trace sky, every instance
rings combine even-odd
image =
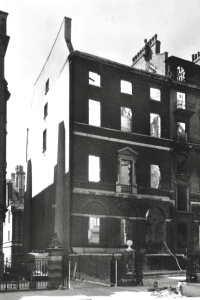
[[[26,172],[26,134],[29,124],[30,108],[35,82],[47,58],[65,15],[72,19],[72,42],[74,49],[116,61],[131,66],[132,59],[144,45],[144,39],[150,40],[156,33],[161,43],[161,53],[167,51],[171,55],[177,56],[191,61],[191,55],[200,51],[200,36],[198,32],[200,27],[200,0],[195,0],[123,0],[51,0],[0,0],[0,10],[8,12],[7,25],[7,33],[10,38],[5,60],[5,75],[11,96],[8,101],[7,112],[7,178],[10,178],[10,173],[15,171],[16,165],[23,165]]]

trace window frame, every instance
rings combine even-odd
[[[120,118],[121,132],[126,132],[131,133],[132,131],[132,109],[128,107],[122,106],[120,106]],[[131,118],[129,120],[131,119],[130,130],[122,130],[122,117],[126,117],[124,116],[122,116],[122,109],[129,109],[131,113]],[[126,118],[128,118],[127,116]]]
[[[88,124],[92,126],[99,127],[101,127],[101,102],[97,100],[89,99],[88,102]],[[99,103],[99,125],[93,124],[90,123],[90,105],[91,101]]]
[[[133,95],[133,87],[132,82],[127,80],[121,79],[120,82],[120,91],[122,94]],[[131,84],[131,92],[123,91],[121,90],[124,89],[123,84],[123,83],[126,84],[127,83]]]
[[[49,89],[49,78],[48,78],[45,84],[45,95],[48,93]]]
[[[41,152],[45,152],[47,148],[47,130],[46,128],[43,132],[43,151]]]
[[[93,155],[88,155],[88,180],[89,182],[93,182],[97,183],[101,181],[101,160],[99,156]],[[92,180],[90,180],[90,157],[94,157],[99,159],[99,179],[98,181]],[[96,174],[96,171],[95,172]]]
[[[179,152],[178,154],[177,152],[176,159],[176,174],[179,176],[183,176],[188,175],[188,155],[185,153]],[[185,160],[186,168],[185,172],[181,173],[178,172],[178,156],[185,156]]]
[[[121,231],[120,233],[121,245],[124,245],[122,246],[126,245],[127,241],[128,240],[132,238],[132,224],[131,219],[127,218],[123,218],[121,219],[120,220],[120,231]],[[126,229],[123,233],[122,230],[122,223],[123,219],[125,222],[125,229],[128,228],[129,228],[129,238],[127,238]],[[126,243],[124,240],[124,232],[126,235]],[[126,222],[128,222],[128,226],[126,226]]]
[[[176,101],[177,109],[184,109],[185,111],[186,107],[186,93],[181,91],[176,91]],[[184,103],[185,104],[181,105],[181,100],[179,103],[178,98],[178,94],[183,94],[184,96]]]
[[[100,245],[101,241],[100,240],[101,221],[101,218],[98,216],[89,216],[88,222],[88,244],[91,245]],[[98,237],[99,241],[97,242],[93,242],[89,240],[90,239],[89,237],[90,233],[92,237],[92,235],[94,232],[95,231],[91,232],[93,230],[90,227],[90,223],[91,219],[95,219],[97,220],[98,218],[98,222],[99,224],[95,226],[98,226]]]
[[[161,170],[160,165],[156,164],[150,164],[150,188],[153,189],[160,189],[161,185],[161,177],[162,179],[161,174]],[[152,187],[152,175],[151,177],[152,171],[151,173],[152,169],[152,166],[157,166],[159,169],[160,175],[159,179],[159,183],[158,187]]]
[[[154,113],[150,113],[150,136],[152,137],[161,138],[161,118],[160,114]],[[151,123],[152,125],[151,120],[151,115],[155,115],[159,117],[159,136],[156,136],[151,134]]]
[[[89,71],[88,76],[88,80],[89,78],[88,83],[88,84],[93,86],[100,87],[102,86],[101,77],[101,75],[97,72]],[[92,74],[94,74],[98,76],[99,76],[99,84],[95,84],[95,81],[92,77],[91,78]]]
[[[44,119],[47,117],[48,113],[48,102],[46,102],[46,104],[44,106]]]
[[[155,86],[150,86],[150,100],[158,102],[161,102],[161,89]],[[151,97],[151,89],[158,90],[159,90],[160,94],[160,99],[158,100]]]

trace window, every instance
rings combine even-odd
[[[122,244],[126,244],[127,240],[131,239],[131,221],[126,219],[121,219],[121,242]]]
[[[121,93],[131,94],[132,96],[132,83],[127,81],[121,80]]]
[[[185,82],[185,70],[180,66],[178,66],[177,69],[177,80]]]
[[[88,242],[92,244],[99,244],[100,242],[100,218],[98,217],[89,217],[89,221],[88,238]]]
[[[177,174],[187,174],[187,158],[185,154],[178,154],[177,157]]]
[[[43,152],[46,150],[47,146],[47,132],[46,128],[43,132]]]
[[[89,72],[89,84],[92,85],[99,86],[100,88],[101,84],[101,79],[100,75],[97,75],[99,74],[93,72]]]
[[[8,210],[8,223],[10,223],[10,210]]]
[[[185,109],[185,93],[177,92],[177,108],[184,109]]]
[[[131,132],[132,122],[132,112],[130,108],[122,107],[121,108],[121,130],[127,132]]]
[[[89,100],[89,125],[97,126],[101,126],[101,105],[99,101]]]
[[[98,182],[100,181],[100,158],[95,156],[89,156],[89,181]]]
[[[161,175],[160,169],[158,165],[152,165],[150,166],[151,168],[151,188],[153,188],[158,189],[160,185]]]
[[[177,210],[180,211],[187,211],[188,197],[188,187],[184,185],[177,185]]]
[[[158,101],[161,101],[161,93],[159,89],[155,88],[152,88],[151,86],[150,91],[150,99]]]
[[[121,159],[121,184],[124,185],[131,185],[132,183],[132,160],[129,160]]]
[[[182,122],[177,122],[177,134],[179,138],[185,138],[186,134],[186,124]]]
[[[161,134],[161,123],[160,116],[157,114],[151,113],[150,116],[150,134],[151,136],[160,138]]]
[[[48,114],[48,103],[46,103],[44,107],[44,119]]]
[[[136,166],[135,168],[137,156],[138,154],[130,148],[126,147],[118,151],[118,160],[119,164],[118,168],[119,172],[118,176],[118,180],[116,184],[116,191],[122,193],[127,193],[131,194],[133,193],[137,193],[136,174]]]
[[[8,231],[8,241],[10,241],[10,231]]]
[[[46,95],[49,89],[49,79],[48,79],[45,85],[45,93]]]

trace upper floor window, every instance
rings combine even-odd
[[[121,242],[122,244],[126,244],[127,240],[131,239],[131,221],[127,219],[121,219]]]
[[[98,74],[93,72],[89,72],[89,84],[97,86],[99,86],[100,88],[101,84],[101,76]]]
[[[177,174],[187,174],[187,156],[184,154],[178,154],[177,157]]]
[[[10,223],[10,210],[8,210],[8,223]]]
[[[132,112],[130,108],[122,107],[121,108],[121,129],[122,131],[131,132],[132,126]]]
[[[185,71],[183,67],[179,66],[177,68],[177,80],[185,82]]]
[[[100,242],[100,218],[98,217],[89,217],[89,221],[88,238],[88,242],[92,244],[99,244]]]
[[[127,81],[121,80],[121,93],[131,94],[132,96],[132,83]]]
[[[161,134],[161,122],[160,115],[152,113],[150,115],[150,134],[151,136],[160,138]]]
[[[118,176],[118,180],[116,184],[116,191],[119,192],[123,193],[128,193],[132,194],[133,193],[137,193],[136,174],[136,159],[138,154],[130,148],[126,147],[118,151],[118,160],[119,164],[118,169],[119,171]]]
[[[100,158],[96,156],[93,156],[89,155],[89,181],[98,182],[100,181]]]
[[[160,169],[158,165],[151,165],[151,188],[153,188],[158,189],[160,185],[161,175]]]
[[[182,122],[177,122],[177,134],[179,138],[185,138],[186,136],[186,124]]]
[[[47,130],[46,128],[43,132],[43,152],[46,150],[47,146]]]
[[[154,88],[151,87],[150,90],[150,99],[158,101],[161,101],[161,94],[160,89]]]
[[[185,93],[177,92],[177,108],[184,109],[185,109],[185,105],[186,107],[185,102]]]
[[[48,114],[48,103],[46,103],[44,107],[44,117],[45,119]]]
[[[99,101],[89,100],[89,125],[97,126],[101,126],[101,105]]]
[[[45,93],[46,95],[49,89],[49,78],[46,82],[45,87]]]

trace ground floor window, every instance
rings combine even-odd
[[[98,217],[89,217],[89,221],[88,238],[88,242],[92,244],[99,244],[100,242],[100,218]]]

